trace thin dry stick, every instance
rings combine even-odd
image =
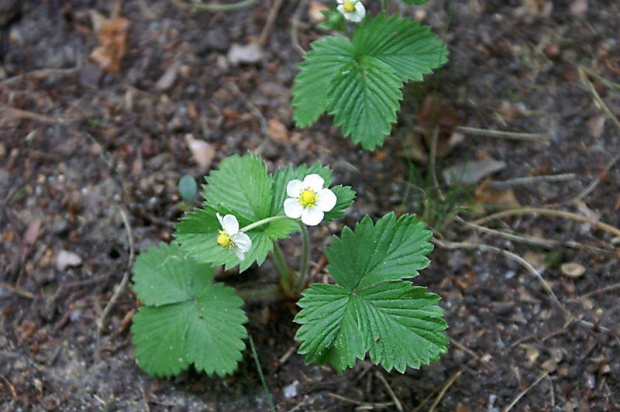
[[[615,157],[610,160],[606,166],[603,172],[598,175],[600,176],[595,179],[582,191],[576,196],[565,203],[575,203],[589,195],[593,191],[594,191],[601,181],[601,176],[606,175],[620,158],[620,152]]]
[[[620,236],[620,229],[605,223],[599,221],[597,222],[592,222],[588,217],[569,212],[543,208],[536,208],[524,207],[526,208],[512,209],[496,213],[476,220],[470,223],[480,225],[493,220],[497,220],[505,217],[516,216],[526,214],[534,214],[557,217],[562,217],[584,223],[592,223],[595,228],[612,234],[615,236]]]
[[[535,386],[548,375],[548,372],[544,372],[529,386],[523,391],[505,408],[503,412],[507,412],[511,410],[519,401],[525,394]]]
[[[564,174],[546,175],[525,177],[510,179],[502,181],[497,181],[491,182],[491,186],[495,188],[503,188],[522,185],[537,184],[543,182],[557,182],[573,180],[577,177],[574,173],[562,173]]]
[[[568,299],[569,302],[582,300],[594,295],[607,292],[612,290],[619,289],[620,289],[620,283],[610,285],[585,294],[576,298]]]
[[[63,69],[51,69],[51,68],[36,70],[26,73],[17,75],[6,79],[0,82],[0,86],[10,86],[18,82],[23,79],[28,78],[32,78],[36,80],[42,80],[48,77],[52,76],[67,77],[72,75],[78,72],[79,68],[75,68]]]
[[[371,403],[357,400],[350,398],[331,392],[327,394],[333,398],[338,400],[357,405],[359,405],[359,408],[368,408],[366,407],[375,408],[383,408],[388,407],[394,405],[394,402]]]
[[[296,8],[291,20],[291,25],[290,32],[291,42],[294,49],[302,56],[304,56],[306,52],[301,46],[299,42],[299,35],[300,17],[306,6],[308,0],[300,0]]]
[[[528,262],[520,256],[506,250],[504,250],[494,246],[483,244],[478,244],[462,242],[444,242],[432,237],[431,241],[438,246],[448,249],[477,249],[483,251],[491,251],[497,253],[499,253],[523,266],[526,270],[538,279],[545,290],[550,296],[554,302],[566,317],[572,318],[568,312],[560,302],[555,294],[539,272]]]
[[[260,35],[258,40],[258,44],[261,48],[264,47],[272,30],[276,18],[283,2],[283,0],[275,0],[269,12],[266,23]]]
[[[379,379],[386,389],[389,395],[393,401],[396,408],[399,412],[403,412],[404,410],[402,404],[393,391],[389,384],[385,378],[380,372],[376,371],[375,376]]]
[[[431,406],[429,410],[429,412],[433,412],[437,406],[443,398],[448,389],[450,388],[459,377],[462,373],[462,370],[459,370],[451,376],[444,386]]]
[[[227,83],[226,85],[233,93],[238,99],[245,103],[248,108],[250,112],[256,119],[260,123],[261,131],[264,136],[268,136],[268,130],[267,121],[263,115],[257,107],[250,101],[244,97],[239,89],[236,84],[232,83]]]
[[[183,8],[192,8],[200,11],[215,12],[234,12],[242,10],[250,7],[259,2],[259,0],[243,0],[236,3],[230,4],[201,4],[193,3],[187,4],[176,1],[175,2],[176,5]]]
[[[465,134],[489,137],[503,138],[513,140],[535,141],[544,140],[548,140],[550,137],[547,133],[525,133],[511,132],[492,130],[482,129],[470,127],[461,126],[457,126],[454,131],[460,132]]]
[[[100,345],[101,333],[104,327],[106,318],[114,305],[124,290],[128,282],[132,264],[134,260],[135,252],[132,229],[128,219],[126,213],[120,204],[116,204],[120,212],[128,239],[130,251],[126,269],[124,273],[121,281],[118,285],[112,297],[105,307],[97,321],[96,352],[96,358],[98,358],[100,354]]]
[[[19,119],[23,119],[37,121],[41,123],[50,124],[54,124],[65,123],[67,120],[60,118],[56,118],[49,116],[23,110],[10,107],[0,103],[0,113],[5,113],[9,116],[14,117]]]
[[[483,226],[468,222],[457,216],[455,220],[472,229],[481,232],[501,237],[513,241],[546,248],[550,249],[562,245],[562,243],[557,241],[543,238],[524,235],[518,235],[485,227]]]

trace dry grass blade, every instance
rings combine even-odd
[[[507,412],[511,410],[519,401],[524,396],[535,386],[541,381],[548,375],[548,372],[544,372],[529,386],[523,391],[505,408],[503,412]]]

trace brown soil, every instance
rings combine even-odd
[[[340,375],[328,367],[307,364],[295,351],[294,303],[286,302],[248,304],[249,328],[278,411],[379,409],[394,410],[497,411],[507,409],[533,411],[609,411],[620,409],[620,328],[618,234],[620,223],[620,169],[615,161],[620,151],[620,4],[614,0],[533,0],[456,2],[435,0],[423,8],[406,8],[447,38],[451,62],[423,84],[408,85],[399,122],[381,150],[367,153],[343,138],[327,117],[307,130],[293,127],[289,92],[301,58],[291,43],[292,19],[300,1],[283,2],[258,63],[231,65],[226,55],[234,43],[247,44],[260,36],[275,0],[233,14],[197,12],[181,7],[181,1],[139,0],[124,3],[119,14],[128,20],[127,50],[117,73],[105,73],[87,59],[98,45],[91,10],[110,17],[114,3],[98,0],[0,2],[0,137],[0,410],[268,410],[268,405],[249,349],[237,373],[224,379],[210,378],[190,370],[173,379],[148,378],[135,364],[128,325],[138,303],[128,287],[110,308],[98,340],[97,323],[131,264],[130,248],[140,252],[161,241],[170,241],[174,222],[183,214],[176,183],[185,173],[200,178],[227,156],[249,151],[263,155],[272,170],[283,165],[319,162],[333,167],[336,183],[351,185],[359,194],[354,206],[343,220],[313,230],[313,262],[322,262],[322,246],[345,225],[353,226],[365,213],[377,218],[390,211],[425,214],[441,242],[432,255],[433,263],[415,281],[442,296],[452,344],[440,361],[403,374],[389,373],[364,361]],[[460,210],[461,221],[446,212],[471,200],[497,204],[500,195],[479,184],[457,191],[444,185],[440,172],[457,163],[484,159],[503,161],[507,166],[492,176],[520,205],[573,213],[568,216],[522,213],[481,224],[495,233],[466,224],[476,218]],[[424,209],[436,195],[428,165],[411,160],[413,141],[417,125],[429,124],[421,105],[428,96],[439,95],[452,124],[480,129],[542,134],[534,140],[481,136],[459,128],[465,139],[437,161],[440,189],[447,199]],[[231,284],[275,283],[274,267],[268,264],[240,275],[221,274]],[[188,134],[210,143],[215,157],[204,171],[196,164],[185,140]],[[319,35],[304,8],[300,14],[299,43],[305,50]],[[58,258],[63,249],[81,258],[80,265],[58,268]],[[561,271],[564,263],[578,263],[586,271],[574,278]],[[298,238],[284,245],[291,259],[297,257]],[[497,231],[515,233],[520,239],[506,239]],[[325,268],[314,279],[321,282]]]

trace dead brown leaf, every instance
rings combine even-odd
[[[284,124],[279,120],[274,118],[269,120],[267,129],[269,134],[274,140],[279,142],[288,140],[289,136],[288,130]]]
[[[425,100],[422,107],[418,113],[418,125],[424,137],[427,147],[430,151],[434,134],[437,133],[437,141],[436,156],[440,158],[449,154],[456,144],[460,143],[459,139],[453,140],[454,129],[457,125],[458,119],[452,103],[448,100],[438,95],[429,95]]]
[[[98,46],[93,51],[90,56],[90,60],[94,62],[102,68],[105,72],[113,74],[119,72],[121,68],[121,62],[126,53],[128,31],[129,27],[129,20],[121,17],[114,17],[110,19],[105,19],[97,22],[96,27],[98,39]]]
[[[472,209],[477,213],[484,213],[485,207],[490,206],[509,208],[515,208],[521,206],[512,190],[500,190],[492,187],[490,179],[484,181],[476,188],[474,205]]]

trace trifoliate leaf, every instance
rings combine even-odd
[[[361,56],[355,61],[345,65],[339,73],[331,79],[328,92],[328,113],[334,115],[334,124],[342,127],[343,136],[350,136],[355,143],[360,143],[366,150],[371,150],[378,146],[383,144],[384,137],[390,133],[392,123],[396,121],[396,113],[399,108],[399,102],[402,98],[401,88],[403,84],[391,66],[371,56]]]
[[[224,215],[228,213],[235,215],[242,227],[269,216],[272,192],[272,181],[268,174],[266,165],[259,156],[249,155],[241,156],[236,155],[226,158],[221,162],[218,170],[212,172],[206,179],[207,183],[204,187],[205,206],[208,206]]]
[[[281,232],[277,225],[271,226],[261,226],[246,233],[252,241],[252,245],[249,251],[244,255],[244,260],[240,261],[232,250],[222,248],[217,242],[218,231],[222,228],[216,216],[216,211],[208,207],[204,209],[197,209],[186,214],[176,226],[175,237],[185,250],[198,261],[208,263],[214,266],[224,265],[227,270],[239,264],[240,271],[244,271],[256,262],[260,265],[265,259],[267,255],[273,248],[273,242],[278,236]],[[221,211],[221,215],[235,212]]]
[[[243,301],[235,295],[233,289],[220,284],[212,284],[214,272],[210,266],[197,262],[175,244],[169,245],[162,244],[137,257],[132,279],[138,296],[145,304],[133,318],[132,341],[136,346],[135,355],[139,365],[148,374],[160,376],[175,375],[192,364],[200,371],[221,376],[231,373],[236,369],[244,348],[243,339],[248,335],[243,325],[248,320],[241,308]]]
[[[300,72],[295,79],[295,85],[292,90],[293,99],[292,103],[295,108],[293,117],[296,124],[302,127],[311,125],[326,111],[327,107],[329,85],[332,78],[341,72],[341,68],[352,61],[354,54],[353,46],[346,38],[333,36],[321,39],[312,43],[312,49],[304,56],[304,60],[300,65]]]
[[[442,317],[443,311],[437,304],[439,297],[402,279],[416,276],[418,270],[428,266],[427,254],[433,249],[429,242],[430,232],[412,216],[404,216],[397,220],[391,213],[375,224],[366,216],[354,231],[345,228],[341,239],[335,238],[331,249],[326,252],[330,265],[330,272],[339,285],[315,284],[305,291],[298,304],[302,309],[295,318],[295,322],[302,324],[295,337],[302,342],[299,351],[307,356],[307,360],[331,364],[339,371],[351,366],[368,351],[372,361],[381,365],[388,371],[395,369],[402,372],[409,366],[416,368],[438,358],[440,354],[445,352],[448,340],[443,331],[447,326]]]
[[[424,27],[417,22],[394,15],[388,17],[383,13],[375,18],[366,19],[356,28],[353,38],[353,43],[357,52],[365,55],[372,56],[391,66],[403,82],[410,80],[421,81],[424,74],[430,74],[432,70],[441,66],[447,62],[447,50],[444,44],[437,39],[428,26]]]

